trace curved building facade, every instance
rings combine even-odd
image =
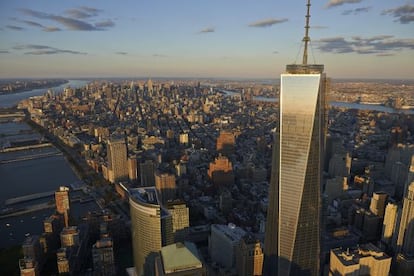
[[[135,269],[137,275],[154,275],[154,262],[156,254],[162,249],[160,247],[173,243],[171,219],[171,215],[162,206],[157,194],[155,187],[145,187],[131,190],[129,199],[131,219],[131,226],[133,249],[133,257]]]

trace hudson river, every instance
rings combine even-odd
[[[68,185],[79,180],[67,162],[62,154],[52,147],[41,149],[29,150],[6,153],[0,153],[0,161],[17,159],[23,156],[32,156],[44,152],[52,152],[56,153],[51,156],[7,163],[0,163],[0,206],[4,207],[4,201],[11,198],[35,193],[53,191],[62,185]],[[0,220],[0,248],[21,244],[26,235],[40,235],[43,231],[43,219],[53,213],[55,209],[46,209],[39,211],[14,217],[6,218]],[[30,139],[36,139],[41,136],[32,130],[25,122],[4,121],[0,123],[0,145],[6,142]],[[17,104],[21,100],[29,97],[42,95],[49,89],[36,89],[29,91],[6,95],[0,95],[0,107],[11,107]],[[73,88],[81,87],[87,84],[87,81],[72,80],[65,84],[50,88],[56,93],[62,92],[65,87],[69,86]],[[79,214],[84,210],[93,210],[96,206],[94,202],[83,204],[77,203],[72,206],[74,212]],[[50,197],[29,202],[26,205],[36,204],[42,202],[48,202],[54,198]]]

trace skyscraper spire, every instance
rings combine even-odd
[[[307,3],[307,9],[306,20],[305,31],[305,35],[303,38],[304,46],[303,61],[303,65],[307,65],[308,57],[308,43],[310,42],[309,31],[310,25],[309,27],[310,15],[310,9],[311,3],[310,5],[310,0],[308,0]]]

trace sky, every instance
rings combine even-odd
[[[133,78],[147,77],[242,78],[277,78],[284,72],[286,64],[301,63],[306,9],[306,0],[279,1],[259,0],[210,0],[206,1],[182,0],[125,0],[121,1],[109,0],[60,1],[52,0],[1,0],[0,5],[0,78],[28,78],[124,77]],[[414,0],[314,0],[311,7],[310,29],[311,45],[309,52],[309,63],[324,64],[326,73],[333,78],[365,78],[414,79]]]

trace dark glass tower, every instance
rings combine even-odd
[[[323,165],[322,159],[324,147],[325,129],[325,103],[326,77],[323,72],[324,66],[315,64],[307,64],[307,45],[310,40],[308,34],[310,1],[307,2],[308,12],[306,18],[305,50],[302,64],[287,65],[285,73],[281,75],[280,96],[279,124],[274,146],[272,162],[272,173],[269,191],[269,205],[267,219],[265,242],[265,270],[268,275],[318,275],[319,271],[321,184]]]

